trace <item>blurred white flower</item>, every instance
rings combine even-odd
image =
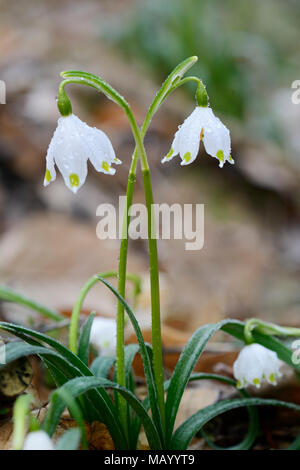
[[[99,354],[109,356],[115,355],[116,351],[116,324],[115,320],[107,318],[99,317],[95,317],[93,322],[91,331],[90,340],[93,345],[97,350]]]
[[[231,156],[231,147],[230,134],[227,128],[214,114],[211,108],[197,106],[190,116],[186,118],[184,122],[178,129],[175,135],[170,152],[162,159],[162,163],[169,161],[175,156],[179,154],[182,160],[181,165],[186,165],[192,163],[196,158],[198,153],[201,139],[203,141],[206,152],[219,160],[219,166],[222,168],[225,162],[228,161],[233,165],[234,161]]]
[[[115,174],[115,169],[110,166],[114,163],[118,164],[122,162],[116,158],[111,142],[104,132],[96,128],[92,128],[78,118],[73,113],[67,116],[59,118],[58,125],[48,148],[46,159],[46,171],[44,181],[44,187],[56,179],[55,163],[56,164],[64,179],[66,186],[75,193],[84,184],[87,174],[87,161],[89,159],[97,171],[112,175]]]
[[[23,450],[55,450],[54,445],[51,439],[45,431],[39,430],[41,431],[37,431],[31,432],[26,436],[23,447]]]
[[[238,388],[243,388],[249,385],[253,385],[259,388],[262,381],[266,381],[271,384],[275,385],[277,384],[277,380],[281,375],[279,368],[280,368],[280,363],[277,354],[257,343],[253,343],[244,347],[240,352],[238,357],[234,363],[233,370],[234,376],[237,381]]]

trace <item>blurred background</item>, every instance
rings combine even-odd
[[[219,169],[217,162],[202,151],[192,165],[182,168],[176,158],[163,167],[159,161],[168,152],[176,128],[194,108],[193,87],[179,90],[171,96],[154,119],[145,142],[153,172],[155,202],[205,204],[205,247],[199,252],[184,251],[184,240],[159,241],[162,294],[162,309],[165,327],[188,333],[202,323],[216,321],[227,316],[243,319],[254,316],[284,324],[299,326],[300,298],[299,290],[300,272],[300,106],[292,103],[292,81],[299,79],[300,37],[300,3],[296,0],[149,0],[40,0],[0,1],[0,77],[7,85],[7,103],[0,106],[0,281],[54,308],[70,311],[82,284],[93,273],[118,268],[118,240],[99,241],[96,237],[96,207],[103,202],[117,203],[119,195],[124,194],[133,145],[129,127],[121,111],[112,103],[92,90],[77,86],[69,87],[74,113],[89,124],[99,127],[109,135],[118,156],[123,162],[113,179],[90,169],[86,183],[75,197],[65,186],[60,177],[45,190],[42,185],[45,168],[45,155],[58,118],[55,99],[62,69],[80,69],[99,74],[129,100],[140,123],[160,84],[176,64],[191,55],[199,55],[199,61],[191,71],[206,83],[212,108],[232,132],[232,153],[236,164]],[[138,308],[138,315],[146,325],[149,320],[149,306],[146,241],[130,241],[129,270],[141,274],[144,280],[144,293]],[[114,317],[115,302],[100,286],[90,293],[84,308]],[[29,313],[4,303],[1,307],[1,318],[26,322]],[[143,202],[143,190],[139,173],[136,185],[135,201]]]

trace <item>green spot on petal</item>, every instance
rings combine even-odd
[[[271,375],[270,373],[269,380],[270,382],[275,383],[276,382],[274,373],[272,373]]]
[[[217,154],[216,152],[216,156],[222,164],[223,162],[224,164],[224,152],[222,150],[218,150]]]
[[[234,161],[231,155],[229,155],[228,159],[230,163],[234,163]]]
[[[242,383],[239,379],[237,382],[237,388],[242,388]]]
[[[259,378],[255,378],[253,381],[253,383],[255,386],[259,386],[260,384],[260,379]]]
[[[107,162],[103,161],[102,164],[102,168],[103,168],[105,172],[109,172],[111,168]]]
[[[167,159],[171,158],[171,156],[172,156],[174,151],[172,147],[169,152],[165,157]]]
[[[191,154],[190,152],[186,152],[186,154],[184,156],[184,160],[187,164],[191,159]]]
[[[79,185],[79,178],[77,174],[73,173],[69,176],[70,183],[72,187],[78,187]]]
[[[49,169],[46,169],[45,176],[45,180],[49,183],[51,181],[52,177]]]

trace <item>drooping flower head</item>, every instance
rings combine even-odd
[[[93,321],[90,337],[90,341],[97,350],[99,354],[108,356],[115,355],[116,349],[116,324],[115,320],[107,318],[100,317],[96,317]]]
[[[59,118],[57,127],[49,146],[46,158],[46,171],[44,181],[44,186],[46,186],[56,179],[55,163],[56,164],[64,179],[66,186],[75,193],[84,184],[87,174],[87,162],[89,159],[97,171],[112,175],[115,173],[115,169],[110,166],[114,163],[117,164],[122,163],[116,157],[111,142],[104,132],[96,128],[92,128],[78,118],[73,114]]]
[[[36,431],[28,433],[25,439],[23,447],[23,450],[55,450],[54,445],[51,439],[47,433],[45,431],[39,430],[40,431]]]
[[[181,158],[181,165],[187,165],[193,162],[196,158],[199,151],[200,142],[203,141],[206,152],[213,157],[219,159],[219,166],[222,168],[226,160],[232,164],[235,163],[231,156],[231,143],[229,130],[214,114],[212,110],[208,105],[208,97],[204,85],[199,81],[197,93],[197,105],[193,112],[185,120],[176,133],[169,153],[162,159],[162,163],[169,161],[179,154]]]
[[[240,352],[238,357],[234,363],[233,369],[235,380],[236,378],[238,388],[243,388],[249,385],[253,385],[259,388],[262,382],[266,381],[271,384],[276,385],[277,383],[277,379],[281,376],[279,359],[276,353],[268,349],[257,343],[253,343],[244,347]]]

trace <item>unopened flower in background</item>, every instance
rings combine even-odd
[[[56,175],[55,164],[56,164],[64,179],[66,186],[75,193],[84,184],[87,174],[87,161],[89,160],[98,172],[113,175],[116,170],[110,165],[122,163],[116,157],[114,150],[110,141],[106,134],[99,129],[90,127],[73,114],[59,118],[57,127],[49,146],[46,158],[46,171],[44,181],[44,186],[46,186],[56,179]]]
[[[91,331],[90,340],[92,344],[97,350],[100,355],[110,356],[115,355],[116,351],[116,324],[115,320],[107,318],[99,317],[95,317],[92,326]]]
[[[259,388],[262,382],[266,381],[271,384],[276,385],[277,383],[277,379],[281,376],[280,371],[280,363],[277,354],[257,343],[253,343],[244,347],[240,352],[238,357],[235,362],[233,368],[234,376],[237,381],[238,388],[243,388],[249,385],[253,385]]]
[[[55,450],[54,445],[51,439],[45,431],[40,430],[38,431],[30,432],[26,437],[24,442],[23,449],[24,450]]]
[[[193,162],[196,158],[199,150],[200,142],[203,141],[206,152],[219,160],[219,166],[222,168],[226,160],[232,164],[235,163],[231,156],[231,143],[229,130],[214,114],[210,107],[197,106],[195,109],[179,128],[175,135],[170,152],[162,159],[162,163],[169,161],[174,157],[179,154],[182,160],[181,165],[187,165]]]

